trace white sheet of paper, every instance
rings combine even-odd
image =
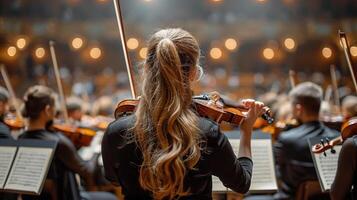
[[[251,143],[252,147],[253,172],[251,184],[250,191],[273,191],[277,190],[277,186],[273,156],[271,140],[269,139],[253,139]],[[229,140],[236,155],[238,154],[240,139],[231,139]]]
[[[8,173],[9,173],[12,162],[16,153],[17,147],[3,146],[1,146],[0,149],[0,188],[2,189],[4,186]]]
[[[329,151],[330,150],[326,151],[326,156],[323,155],[323,153],[317,154],[313,154],[313,155],[315,159],[316,163],[315,167],[317,168],[317,172],[320,178],[320,186],[321,184],[323,190],[325,191],[330,189],[335,177],[338,163],[338,159],[342,146],[340,145],[333,148],[337,151],[335,152],[337,153],[333,154]]]
[[[48,167],[51,156],[53,149],[49,148],[20,147],[19,149],[9,176],[4,188],[10,190],[18,190],[30,192],[39,193],[40,188],[42,183]]]

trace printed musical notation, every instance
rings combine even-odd
[[[16,157],[11,171],[5,186],[4,189],[13,190],[18,190],[32,192],[37,193],[40,189],[43,182],[44,177],[47,171],[53,149],[49,148],[40,148],[24,147],[20,147]]]
[[[317,154],[311,154],[313,155],[313,159],[315,163],[316,170],[318,174],[320,183],[321,186],[323,191],[329,190],[334,180],[337,168],[338,161],[338,157],[342,147],[341,145],[333,147],[335,148],[336,153],[331,153],[330,151],[326,151],[326,155],[325,157],[323,153]]]
[[[252,177],[250,192],[269,191],[277,191],[277,185],[275,173],[274,163],[272,150],[271,139],[253,139],[251,143],[252,147],[253,172]],[[217,177],[213,177],[212,181],[213,185],[213,191],[218,192],[223,191],[226,189]],[[230,139],[229,140],[236,155],[238,155],[240,139]],[[229,189],[226,190],[230,191]]]
[[[0,146],[0,188],[3,188],[8,174],[11,167],[12,162],[16,153],[17,148],[15,147],[9,147],[11,146],[6,147]]]

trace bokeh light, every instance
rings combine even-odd
[[[91,48],[89,53],[91,58],[95,59],[99,59],[100,58],[102,54],[102,50],[98,47],[95,47]]]
[[[270,60],[274,58],[275,54],[274,50],[271,48],[265,48],[263,51],[263,55],[265,59]]]
[[[234,50],[236,49],[238,45],[236,40],[232,38],[227,38],[229,39],[226,39],[225,43],[225,47],[229,50]]]
[[[219,48],[215,48],[217,47],[213,48],[210,50],[210,56],[214,59],[220,59],[222,56],[222,50]]]
[[[148,49],[146,47],[142,47],[144,48],[141,48],[139,52],[139,56],[143,59],[146,59]]]
[[[10,46],[9,48],[8,46],[7,52],[8,56],[13,57],[16,55],[17,51],[16,47],[12,46]]]
[[[72,47],[75,49],[80,49],[83,45],[84,44],[83,39],[79,37],[75,37],[75,39],[74,37],[71,43]]]
[[[27,43],[26,39],[21,37],[22,38],[18,38],[16,42],[16,45],[20,50],[26,47]]]
[[[129,38],[127,41],[127,46],[130,50],[134,50],[138,48],[139,44],[139,43],[138,39],[134,38]]]
[[[46,52],[44,48],[42,47],[38,47],[35,51],[35,56],[39,59],[43,58],[45,56]]]
[[[284,45],[286,49],[291,50],[293,50],[295,48],[296,44],[294,40],[295,39],[290,38],[286,38],[284,41]]]
[[[329,58],[332,56],[332,52],[331,48],[327,47],[324,47],[322,50],[322,54],[324,58],[328,59]]]
[[[357,47],[356,46],[352,46],[351,48],[350,46],[350,52],[353,57],[357,57]]]

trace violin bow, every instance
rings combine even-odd
[[[357,87],[356,74],[355,74],[357,70],[354,70],[354,68],[352,64],[351,58],[349,50],[350,50],[346,34],[343,31],[339,30],[339,35],[340,43],[343,49],[347,63],[349,68],[354,85],[357,94]]]
[[[6,69],[4,64],[1,64],[0,68],[1,74],[4,80],[7,90],[9,91],[10,99],[14,104],[15,111],[16,113],[16,117],[21,121],[23,121],[23,118],[19,109],[18,109],[19,107],[17,99],[14,91],[10,81],[8,77]]]
[[[69,119],[68,114],[66,107],[66,101],[62,84],[60,76],[56,55],[54,47],[54,41],[51,41],[49,42],[51,57],[54,69],[55,76],[59,94],[60,94],[60,97],[61,109],[63,113],[64,119],[66,123],[69,123]]]
[[[120,0],[113,0],[115,9],[116,17],[120,35],[122,47],[122,49],[124,53],[124,57],[126,65],[128,75],[129,79],[130,87],[133,99],[136,99],[136,91],[134,83],[133,75],[133,68],[132,68],[128,53],[127,48],[126,39],[124,29],[124,25],[122,16],[121,11],[120,4]]]

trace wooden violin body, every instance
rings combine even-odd
[[[192,106],[197,112],[200,116],[209,118],[214,121],[218,123],[225,122],[235,125],[239,125],[245,119],[248,109],[243,107],[244,106],[239,107],[223,106],[217,106],[215,102],[211,100],[207,100],[198,98],[193,98]],[[119,103],[115,111],[115,118],[117,118],[130,113],[134,112],[139,103],[139,100],[134,100],[130,99],[128,100],[124,100]],[[270,124],[275,120],[269,116],[268,111],[262,117]]]
[[[4,122],[10,129],[11,130],[19,130],[24,128],[25,127],[25,123],[23,119],[19,119],[19,118],[12,114],[6,114],[4,118]]]
[[[73,125],[67,124],[63,124],[57,123],[51,126],[56,131],[58,131],[62,133],[68,137],[74,144],[77,147],[89,146],[93,138],[96,134],[96,130],[95,132],[94,130],[89,128],[79,127]]]

